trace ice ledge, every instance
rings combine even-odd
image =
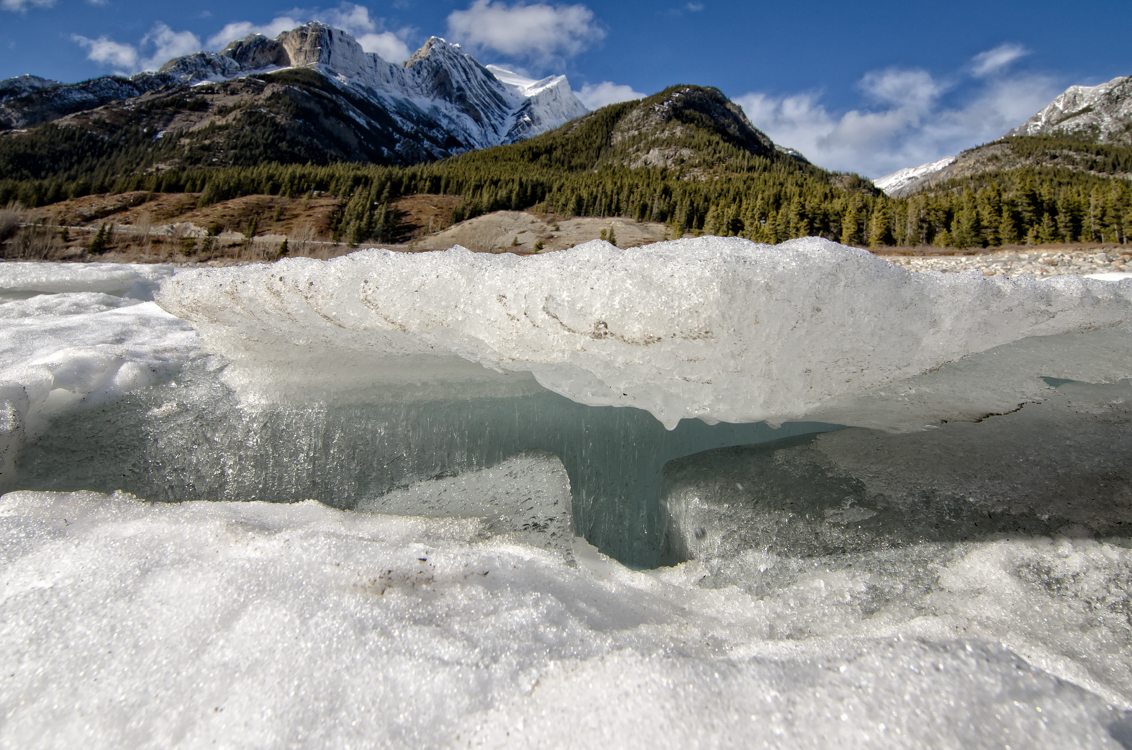
[[[623,250],[598,240],[564,252],[532,257],[474,254],[460,247],[443,252],[410,255],[369,250],[327,262],[296,258],[268,266],[206,270],[178,276],[164,283],[157,300],[168,311],[194,323],[209,348],[256,372],[242,383],[270,393],[272,379],[289,380],[293,396],[306,383],[327,392],[351,361],[364,364],[348,376],[393,389],[432,380],[445,392],[529,372],[542,386],[586,405],[632,406],[646,410],[671,429],[682,418],[732,422],[782,421],[805,418],[934,371],[971,355],[1025,339],[1121,328],[1113,340],[1118,349],[1131,339],[1122,329],[1132,320],[1132,286],[1066,277],[1045,280],[984,278],[981,274],[935,275],[910,273],[862,251],[811,237],[771,247],[736,238],[703,237]],[[1130,375],[1118,356],[1090,376],[1107,381]],[[1039,359],[1044,370],[1027,375],[1058,377],[1059,362]]]

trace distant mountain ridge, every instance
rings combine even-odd
[[[876,186],[892,197],[904,197],[953,179],[977,175],[987,171],[1047,167],[1131,177],[1130,170],[1112,169],[1109,164],[1112,160],[1091,146],[1121,148],[1132,147],[1132,77],[1120,77],[1096,86],[1072,86],[1022,125],[1011,130],[1001,139],[925,165],[904,169],[874,180]]]
[[[907,189],[918,185],[932,175],[937,173],[955,162],[956,157],[950,156],[937,161],[916,167],[902,169],[873,181],[877,188],[891,196],[897,196]]]
[[[210,107],[212,98],[223,98],[228,109],[241,106],[231,98],[243,96],[301,141],[316,137],[295,115],[296,107],[311,110],[306,125],[328,125],[330,131],[341,131],[341,142],[359,142],[357,149],[336,144],[304,143],[305,151],[324,151],[328,160],[370,160],[378,163],[407,164],[517,141],[557,127],[589,111],[573,94],[564,75],[533,81],[498,68],[499,76],[447,41],[434,36],[403,65],[389,63],[376,54],[366,53],[350,34],[313,21],[271,39],[256,34],[232,43],[219,53],[203,51],[169,61],[157,73],[142,73],[131,78],[103,77],[75,84],[59,84],[29,75],[0,82],[0,124],[16,130],[80,115],[64,124],[89,125],[92,111],[110,107],[112,111],[99,112],[122,125],[133,121],[123,115],[139,97],[204,97]],[[215,112],[168,123],[134,123],[169,134],[230,127],[232,118],[215,117]],[[241,87],[238,81],[251,77],[299,90],[298,94],[272,90],[268,96],[252,83]],[[301,71],[323,76],[330,85],[315,80]],[[278,77],[285,72],[301,74]]]
[[[1106,144],[1132,145],[1132,77],[1119,77],[1106,83],[1091,87],[1081,86],[1072,86],[1024,124],[1009,132],[1007,136],[1070,135],[1082,137],[1092,142]]]
[[[510,146],[462,155],[455,163],[526,162],[535,165],[551,164],[567,172],[592,172],[606,168],[661,168],[693,178],[711,173],[720,174],[751,169],[760,170],[776,165],[794,171],[800,169],[826,180],[835,176],[809,163],[799,152],[780,147],[750,122],[741,108],[716,88],[677,84],[644,99],[610,105],[579,118],[557,129]],[[738,165],[735,160],[746,161],[762,159],[757,163]]]

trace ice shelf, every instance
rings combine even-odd
[[[740,423],[803,419],[982,352],[1016,342],[1110,330],[1122,331],[1105,342],[1110,354],[1098,361],[1045,359],[1043,372],[995,371],[997,378],[1065,377],[1063,368],[1089,369],[1075,377],[1097,383],[1123,377],[1132,350],[1130,284],[1063,278],[1040,280],[912,273],[861,251],[811,237],[768,247],[737,238],[706,237],[622,250],[599,240],[544,256],[483,255],[461,249],[416,255],[369,250],[327,262],[297,259],[267,266],[206,270],[177,276],[164,284],[157,300],[166,310],[195,324],[207,348],[236,362],[228,380],[247,398],[302,399],[400,394],[410,387],[426,392],[523,389],[532,377],[546,388],[582,404],[632,406],[649,412],[671,430],[683,418]],[[984,386],[969,382],[948,384],[951,394],[975,405]]]

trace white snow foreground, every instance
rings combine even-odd
[[[913,430],[939,418],[971,418],[1018,405],[1018,395],[1037,399],[1045,376],[1108,383],[1132,373],[1131,286],[1063,277],[1044,280],[911,273],[859,250],[811,237],[772,247],[733,238],[705,237],[624,250],[597,240],[565,252],[532,257],[474,254],[458,246],[447,252],[410,255],[371,250],[326,262],[298,258],[271,265],[182,273],[162,284],[157,303],[197,327],[205,346],[238,362],[229,379],[243,395],[277,399],[283,393],[330,397],[353,383],[377,399],[409,387],[450,395],[462,389],[529,387],[528,373],[544,387],[585,405],[633,406],[650,412],[670,429],[684,418],[741,423],[835,416],[840,423]]]
[[[120,494],[16,492],[0,497],[0,716],[0,744],[7,747],[398,746],[644,747],[648,746],[789,747],[1106,747],[1129,728],[1128,653],[1118,618],[1097,612],[1132,566],[1129,550],[1093,542],[1003,540],[940,558],[934,572],[940,583],[926,600],[867,613],[846,603],[866,590],[874,572],[850,566],[838,572],[812,569],[781,589],[756,598],[736,588],[699,589],[705,570],[697,562],[650,573],[630,571],[578,543],[576,568],[549,552],[482,536],[479,521],[372,516],[333,510],[319,504],[206,503],[148,504]],[[1035,570],[1068,582],[1079,599],[1049,586]],[[760,556],[735,561],[757,575]]]

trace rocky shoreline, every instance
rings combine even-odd
[[[1034,248],[963,255],[906,256],[890,255],[881,256],[893,263],[918,272],[960,273],[976,270],[987,276],[1022,276],[1083,275],[1105,273],[1132,273],[1132,245],[1126,249],[1120,246],[1103,249],[1046,249]]]

